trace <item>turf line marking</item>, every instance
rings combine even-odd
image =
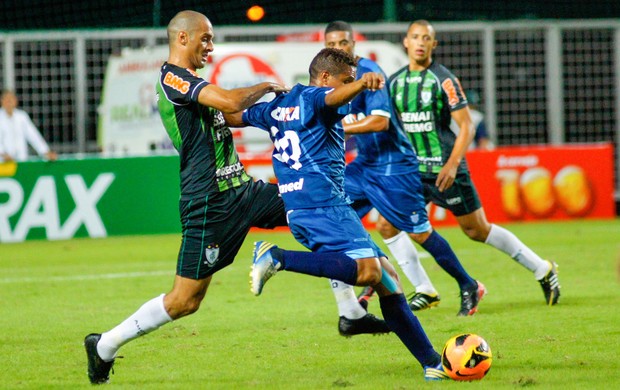
[[[27,277],[5,278],[0,278],[0,284],[23,283],[34,282],[38,283],[43,282],[55,282],[76,281],[95,280],[110,279],[133,278],[168,275],[172,275],[173,271],[166,271],[134,272],[120,273],[98,274],[62,276],[40,277]]]

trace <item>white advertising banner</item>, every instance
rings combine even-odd
[[[99,125],[98,142],[104,154],[147,154],[172,148],[158,114],[155,96],[155,87],[161,65],[168,57],[168,46],[158,46],[153,48],[137,49],[125,49],[120,56],[111,56],[107,68],[99,113]],[[292,86],[298,83],[308,84],[308,66],[315,55],[324,46],[319,42],[286,42],[266,43],[259,42],[236,44],[216,44],[214,52],[209,57],[209,64],[197,72],[206,80],[226,89],[249,86],[265,81],[276,81]],[[376,61],[388,76],[407,63],[407,57],[401,47],[384,41],[362,41],[356,43],[356,54]],[[272,146],[266,133],[252,128],[234,129],[239,152],[263,153],[270,151]]]

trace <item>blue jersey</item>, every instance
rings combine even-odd
[[[350,203],[344,192],[344,172],[345,162],[344,133],[341,123],[342,118],[349,113],[349,104],[334,109],[325,104],[325,97],[332,89],[298,84],[289,92],[278,96],[270,102],[255,104],[243,113],[243,122],[268,131],[274,146],[272,158],[274,170],[279,183],[279,190],[287,210],[343,205]]]
[[[390,128],[386,131],[354,135],[359,152],[356,161],[367,167],[375,169],[386,175],[408,173],[412,168],[412,164],[417,171],[417,159],[411,145],[398,121],[397,117],[393,111],[392,105],[387,86],[378,91],[365,90],[351,102],[351,114],[355,120],[360,120],[370,115],[376,115],[390,118]],[[373,72],[382,74],[387,79],[384,73],[376,63],[368,59],[360,58],[357,64],[356,80],[361,78],[364,73]]]
[[[410,233],[420,233],[428,231],[431,227],[427,216],[416,155],[401,125],[399,117],[394,111],[388,91],[386,87],[379,91],[358,95],[352,102],[352,112],[356,114],[356,119],[360,120],[369,115],[380,115],[390,118],[389,127],[386,131],[355,135],[358,148],[358,157],[346,167],[345,186],[347,195],[353,200],[355,209],[361,218],[373,207],[393,225],[398,229]],[[365,73],[370,71],[383,73],[376,63],[361,58],[358,62],[357,75],[358,79]]]

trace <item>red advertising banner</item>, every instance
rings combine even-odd
[[[545,220],[564,220],[578,218],[615,218],[614,183],[614,161],[612,144],[574,144],[558,146],[499,147],[491,151],[472,150],[466,155],[470,171],[489,221],[498,223],[507,222]],[[274,182],[275,178],[271,166],[270,156],[245,154],[241,157],[249,173],[256,178]],[[428,208],[431,222],[434,226],[457,225],[456,220],[450,212],[431,204]],[[372,213],[363,220],[368,228],[374,227],[374,219],[377,215]]]
[[[546,220],[563,220],[577,218],[615,218],[614,185],[614,161],[612,144],[572,144],[560,146],[499,147],[491,151],[469,151],[466,157],[472,177],[489,221],[498,222]],[[429,214],[433,225],[452,225],[457,223],[450,213],[432,205]]]

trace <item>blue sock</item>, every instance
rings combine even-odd
[[[403,293],[380,297],[380,305],[383,316],[388,326],[400,339],[423,367],[431,366],[436,367],[441,361],[440,355],[434,349],[419,321],[414,315],[408,305]]]
[[[474,279],[467,273],[460,262],[447,241],[437,232],[433,231],[427,239],[421,246],[432,255],[438,264],[450,275],[457,281],[461,290],[462,290],[476,283]]]
[[[283,250],[279,248],[273,248],[271,251],[273,257],[282,263],[282,269],[289,271],[338,280],[353,286],[357,283],[357,262],[345,254],[336,252],[307,252]]]

